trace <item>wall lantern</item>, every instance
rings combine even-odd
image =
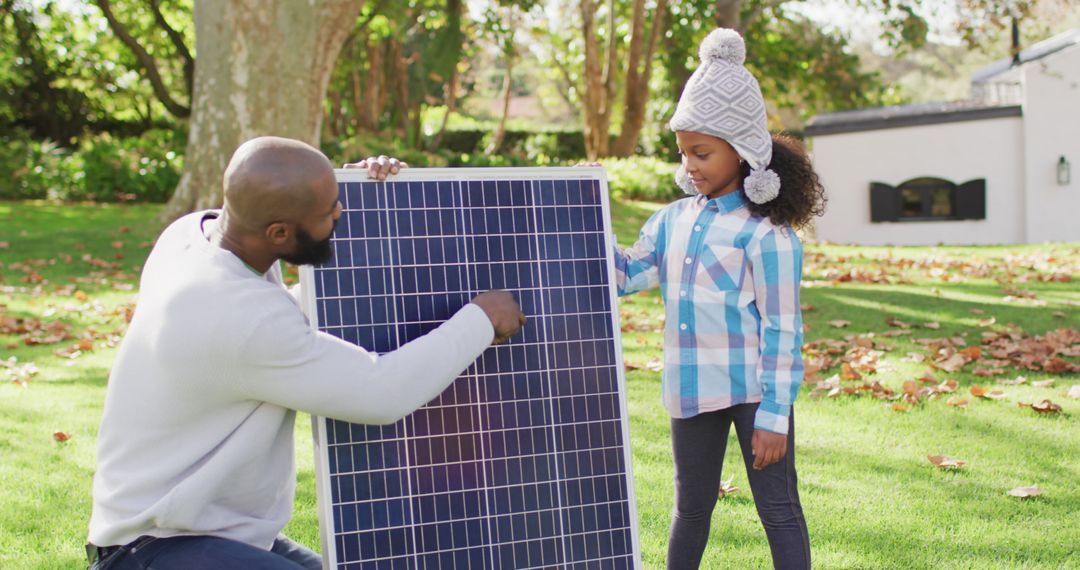
[[[1064,186],[1070,184],[1070,163],[1063,155],[1061,155],[1057,164],[1057,181],[1058,185]]]

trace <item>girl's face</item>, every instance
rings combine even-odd
[[[698,192],[711,199],[738,190],[741,180],[740,158],[732,146],[722,139],[706,134],[684,131],[676,131],[676,137],[682,164]]]

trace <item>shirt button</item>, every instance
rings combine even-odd
[[[689,257],[687,257],[684,262],[684,263],[688,265],[692,263],[692,259]]]
[[[681,330],[686,330],[688,329],[688,325],[684,323],[679,325]]]
[[[685,290],[680,291],[680,297],[686,297],[687,295],[687,291]]]
[[[702,226],[699,224],[694,226],[694,231],[700,231],[702,230]]]

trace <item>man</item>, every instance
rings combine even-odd
[[[240,145],[224,173],[224,210],[197,212],[177,220],[161,234],[143,269],[138,305],[110,376],[99,439],[88,550],[93,569],[156,568],[321,568],[319,556],[279,534],[292,512],[295,482],[293,441],[294,409],[359,423],[392,424],[436,396],[493,342],[502,342],[522,327],[526,319],[509,293],[495,290],[480,294],[438,329],[382,357],[312,329],[281,281],[278,259],[304,265],[327,260],[331,252],[329,237],[342,212],[332,166],[323,154],[303,142],[264,136]],[[397,171],[398,162],[384,158],[358,163],[380,180]]]

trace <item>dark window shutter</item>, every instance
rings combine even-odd
[[[974,179],[958,186],[954,194],[954,198],[956,218],[961,219],[981,220],[986,218],[986,198],[985,179]]]
[[[893,187],[887,184],[876,182],[870,182],[870,198],[871,222],[882,222],[897,221],[899,216],[899,192]]]

